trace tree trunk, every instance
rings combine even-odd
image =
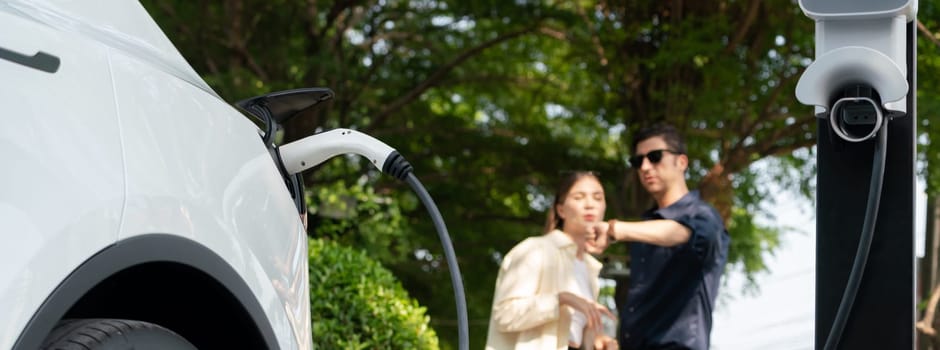
[[[917,289],[918,300],[923,300],[930,297],[931,301],[925,311],[921,315],[922,321],[918,323],[918,350],[940,350],[940,335],[935,331],[940,327],[940,323],[935,316],[940,310],[936,301],[940,288],[935,288],[938,284],[938,264],[940,260],[940,220],[940,197],[929,195],[927,201],[925,239],[925,250],[924,257],[919,260],[920,276],[920,282]],[[929,330],[924,327],[930,326]]]
[[[731,213],[733,204],[734,190],[730,177],[720,162],[712,167],[702,180],[698,187],[703,200],[713,205],[722,217],[727,227],[730,223]]]

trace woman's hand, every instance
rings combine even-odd
[[[613,319],[616,319],[614,315],[604,306],[593,301],[585,299],[569,292],[560,292],[558,295],[559,304],[569,306],[585,315],[587,322],[587,327],[600,330],[602,329],[601,316],[605,315]]]
[[[602,334],[596,337],[595,336],[594,347],[595,350],[619,350],[619,344],[616,339],[614,339],[606,335]]]

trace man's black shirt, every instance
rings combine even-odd
[[[721,217],[713,207],[701,200],[698,191],[692,191],[668,207],[653,209],[643,214],[645,220],[666,219],[673,220],[689,228],[691,232],[688,242],[672,247],[665,247],[635,242],[630,243],[630,283],[625,304],[620,313],[619,343],[623,349],[708,349],[712,324],[712,312],[725,263],[730,239]]]

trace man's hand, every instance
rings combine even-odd
[[[609,245],[609,226],[608,222],[596,222],[589,224],[587,229],[588,233],[588,239],[586,243],[586,251],[591,254],[601,254]]]

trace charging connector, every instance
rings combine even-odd
[[[408,183],[428,211],[441,241],[451,277],[457,305],[459,350],[469,350],[469,338],[468,315],[463,284],[453,245],[443,219],[436,205],[424,187],[414,174],[412,165],[392,147],[366,134],[350,129],[335,129],[314,135],[280,146],[277,153],[284,168],[289,174],[293,175],[313,167],[335,156],[351,153],[365,157],[375,166],[384,172]]]
[[[352,153],[365,157],[376,167],[383,170],[386,161],[393,153],[397,153],[393,148],[366,134],[350,129],[333,129],[304,138],[278,147],[281,159],[285,170],[292,174],[302,172],[338,155]]]
[[[875,138],[887,119],[880,106],[880,97],[874,89],[869,86],[855,84],[844,88],[841,96],[833,102],[828,117],[832,131],[845,141],[854,142],[860,142]]]

